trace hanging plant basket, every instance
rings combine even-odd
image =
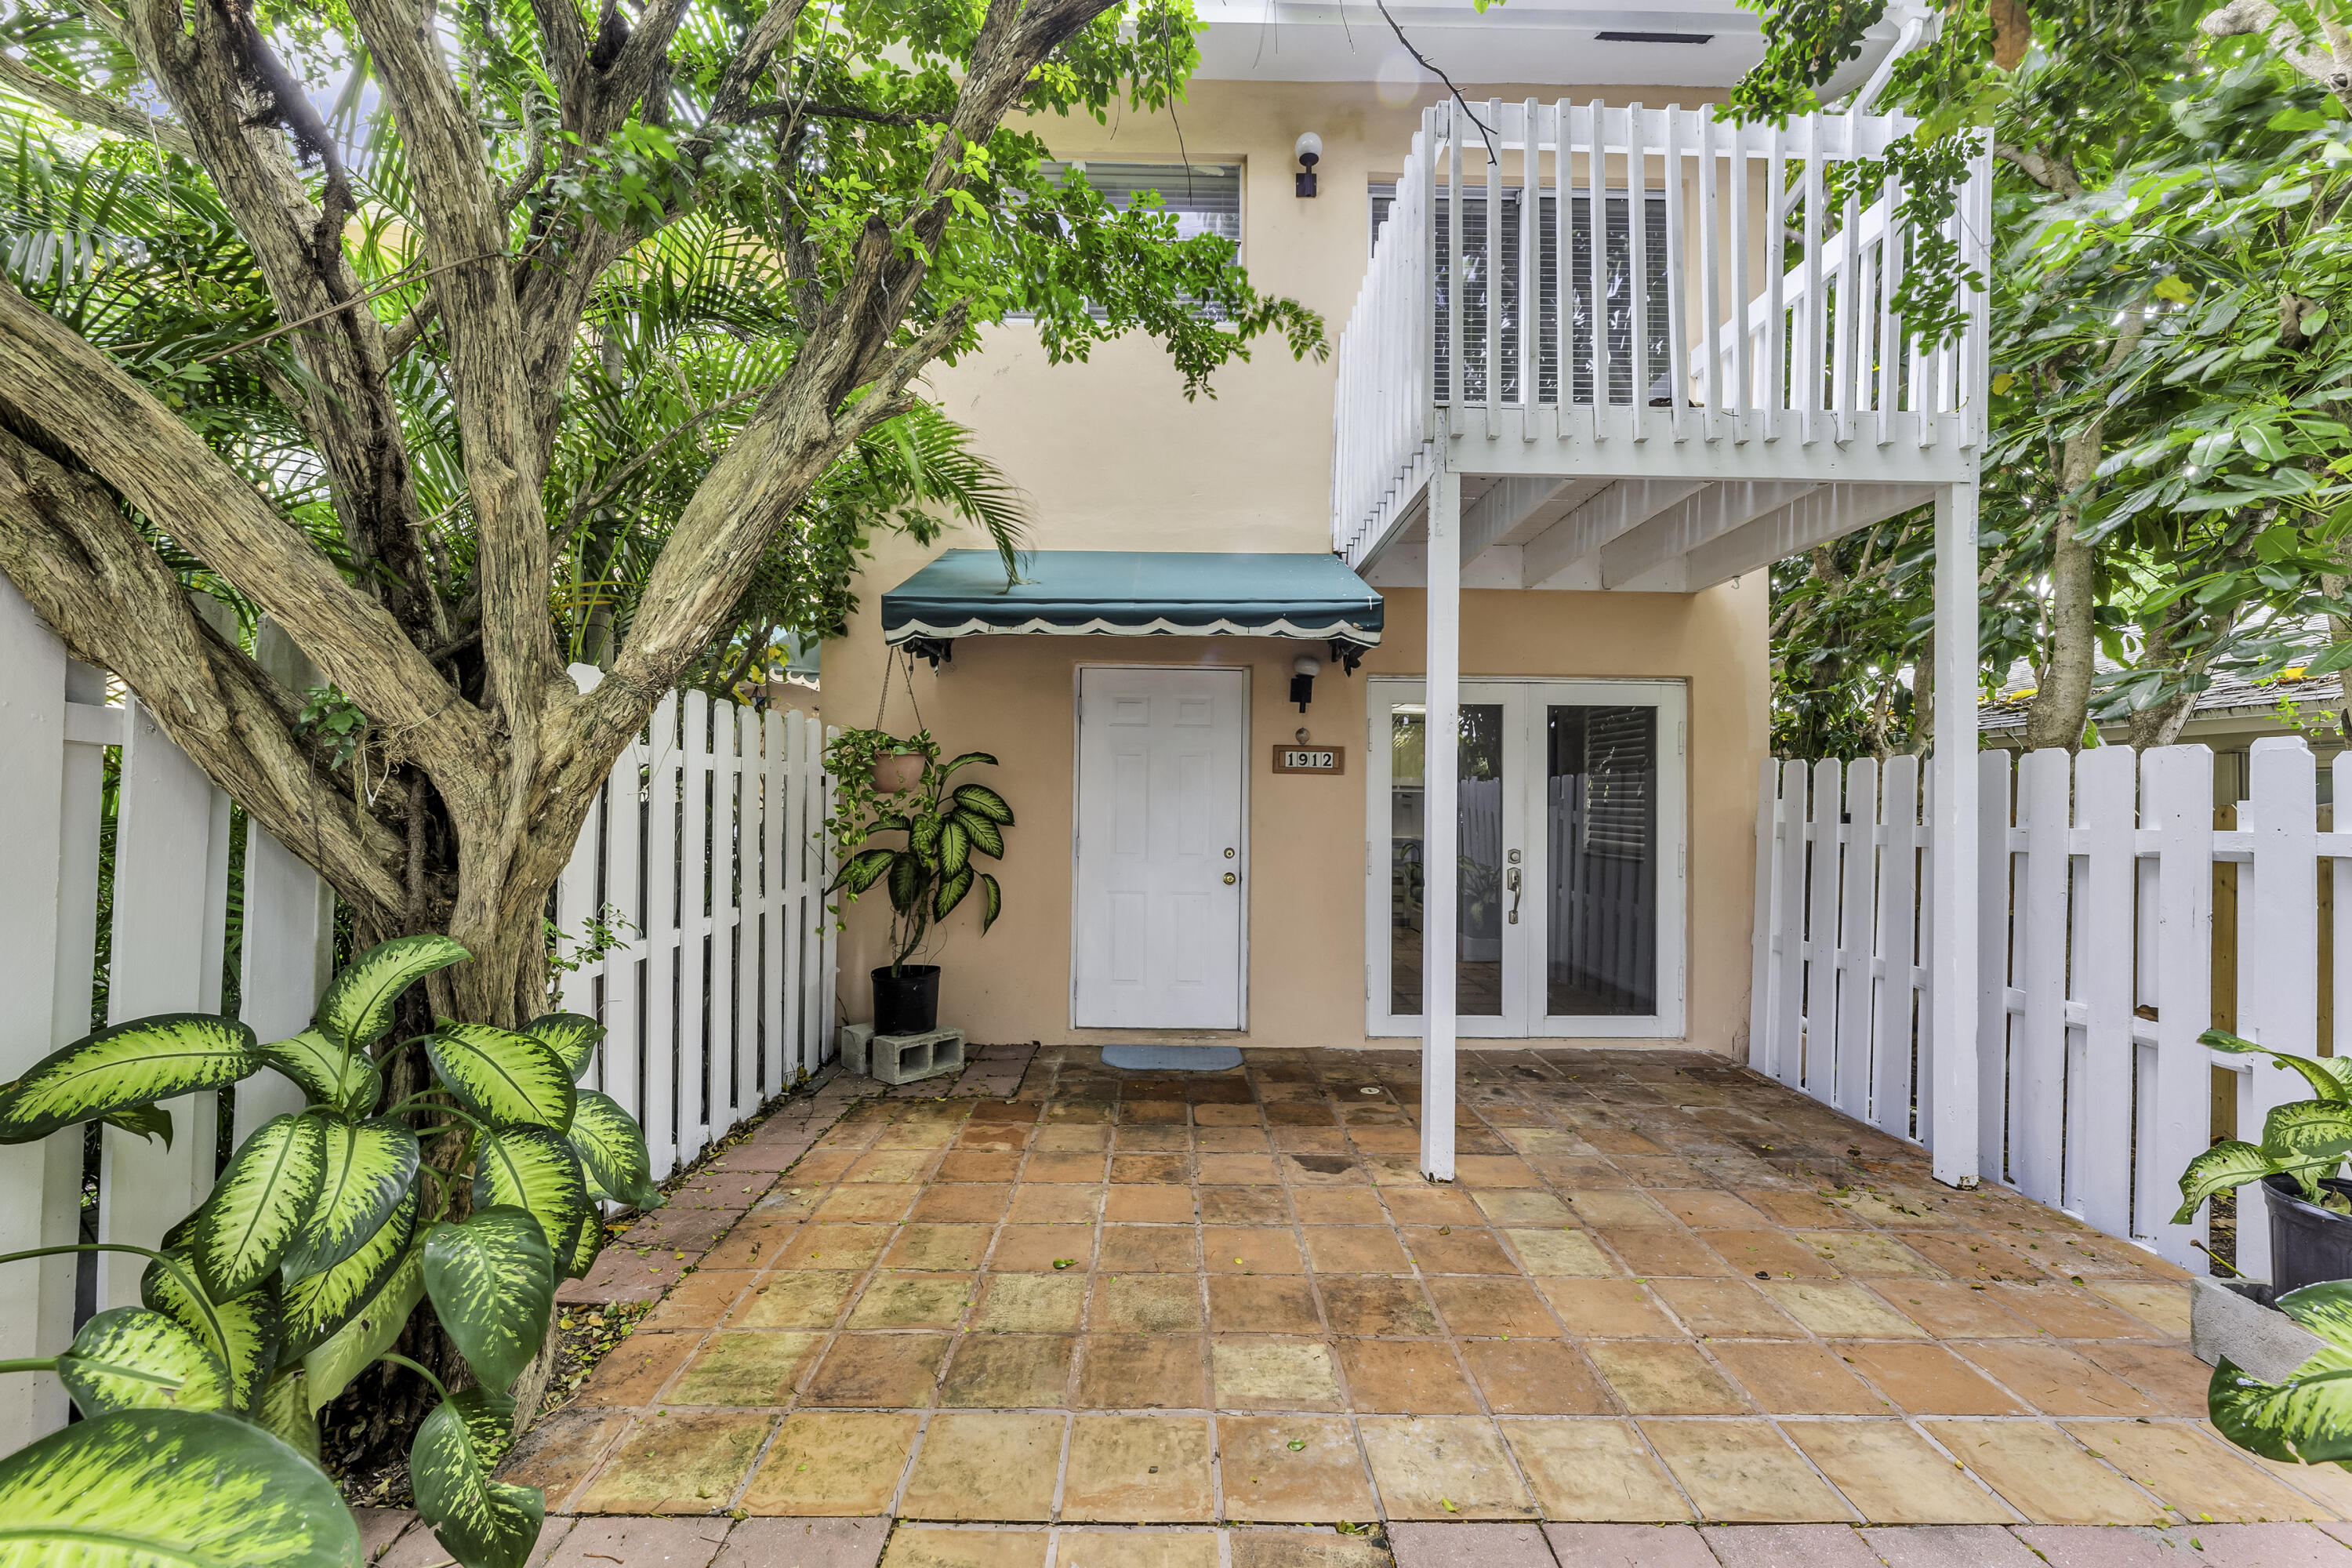
[[[893,796],[904,795],[921,780],[925,759],[919,752],[904,752],[876,756],[872,769],[873,784],[877,793]]]

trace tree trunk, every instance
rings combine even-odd
[[[2085,730],[2096,647],[2095,622],[2096,562],[2093,547],[2077,537],[2078,508],[2063,507],[2054,523],[2048,658],[2026,718],[2026,745],[2032,749],[2060,747],[2078,752]],[[2067,442],[2067,468],[2075,467],[2075,441]]]
[[[1924,757],[1932,750],[1934,723],[1936,639],[1932,626],[1923,637],[1914,663],[1912,686],[1914,711],[1908,750],[1912,755]]]

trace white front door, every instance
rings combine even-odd
[[[1685,688],[1671,681],[1528,679],[1461,682],[1455,834],[1456,927],[1450,944],[1456,974],[1457,1035],[1466,1037],[1678,1037],[1684,1029]],[[1372,677],[1367,775],[1373,843],[1367,862],[1368,1032],[1381,1037],[1421,1033],[1422,968],[1430,942],[1421,917],[1424,868],[1434,862],[1423,812],[1423,691],[1420,680]]]
[[[1241,669],[1091,667],[1079,671],[1072,1023],[1080,1027],[1237,1029],[1243,1026],[1243,931],[1248,671]]]

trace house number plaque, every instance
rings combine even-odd
[[[1273,771],[1277,773],[1340,774],[1344,773],[1345,747],[1302,745],[1276,745],[1273,755]]]

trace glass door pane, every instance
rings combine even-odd
[[[1551,1016],[1649,1016],[1658,1013],[1659,722],[1655,706],[1549,705],[1544,806],[1549,851],[1547,874],[1546,1012]]]
[[[1457,815],[1454,848],[1458,892],[1454,945],[1459,1016],[1500,1017],[1506,1010],[1507,830],[1505,704],[1465,701],[1460,707]],[[1390,865],[1390,1013],[1400,1016],[1423,1011],[1423,883],[1429,848],[1425,841],[1424,786],[1425,715],[1422,703],[1409,702],[1391,707]]]

